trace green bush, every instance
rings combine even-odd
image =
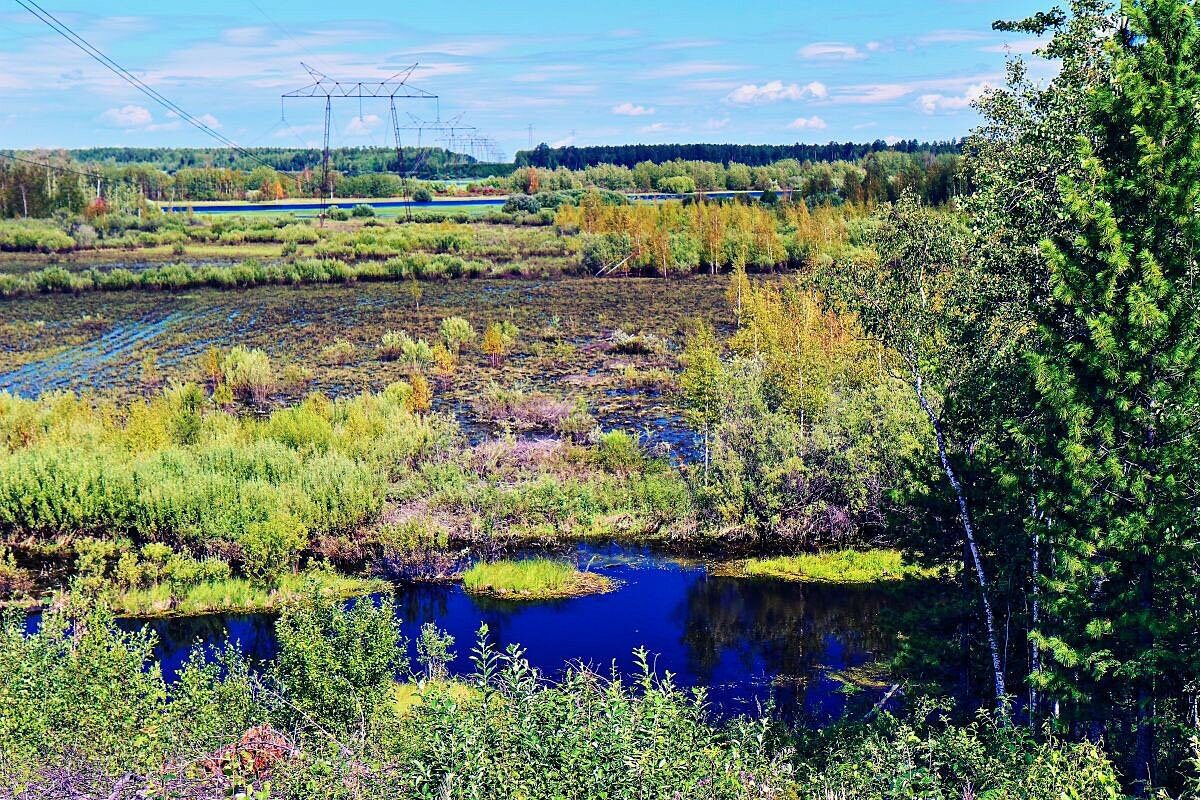
[[[355,205],[351,213],[352,216],[358,218],[367,218],[376,216],[376,211],[374,207],[364,203]]]
[[[221,365],[224,382],[234,394],[261,404],[276,387],[276,382],[267,354],[261,349],[248,349],[240,345],[234,347],[223,357]]]
[[[314,592],[307,602],[286,608],[275,627],[280,649],[271,672],[271,679],[288,699],[288,704],[278,713],[290,726],[311,727],[315,724],[342,735],[360,733],[364,724],[379,718],[384,709],[395,677],[401,664],[403,641],[391,600],[385,598],[377,604],[367,600],[359,601],[349,610],[343,608],[341,601],[326,598]]]
[[[295,569],[301,552],[308,542],[308,532],[303,522],[290,514],[275,512],[264,521],[250,523],[238,540],[242,556],[242,570],[247,577],[263,585],[274,586],[282,575]]]

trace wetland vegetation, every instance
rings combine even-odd
[[[1060,72],[1038,85],[1015,63],[1007,85],[978,100],[986,121],[954,155],[867,152],[854,164],[534,164],[587,153],[539,152],[489,188],[511,192],[502,210],[471,218],[382,220],[367,206],[338,210],[321,226],[286,214],[215,218],[157,211],[143,190],[99,198],[46,182],[58,213],[0,223],[0,597],[9,608],[0,637],[0,773],[19,796],[103,795],[342,797],[1106,798],[1194,798],[1200,790],[1200,618],[1195,501],[1200,483],[1200,300],[1196,288],[1200,127],[1195,118],[1200,31],[1191,2],[1126,2],[1120,10],[1083,0],[1014,25],[1045,36]],[[688,196],[644,204],[621,193],[644,186]],[[254,191],[232,170],[216,193]],[[701,188],[764,193],[705,199]]]

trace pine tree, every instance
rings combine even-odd
[[[1129,25],[1112,38],[1113,78],[1087,92],[1089,131],[1080,141],[1081,177],[1061,177],[1059,187],[1077,232],[1043,242],[1050,294],[1037,311],[1038,334],[1029,357],[1040,407],[1023,432],[1040,460],[1034,471],[1043,478],[1033,499],[1038,512],[1031,525],[1050,545],[1053,561],[1046,587],[1047,615],[1036,636],[1048,655],[1035,682],[1068,703],[1078,721],[1099,729],[1116,707],[1125,709],[1133,733],[1131,775],[1144,792],[1154,783],[1156,703],[1182,695],[1187,682],[1198,677],[1195,636],[1200,528],[1194,505],[1200,486],[1200,319],[1197,308],[1197,257],[1200,252],[1200,74],[1200,37],[1193,3],[1182,0],[1139,0],[1122,6]]]

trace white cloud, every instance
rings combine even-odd
[[[814,115],[808,118],[802,117],[797,118],[788,125],[788,128],[793,129],[807,130],[810,129],[818,130],[827,128],[827,123],[820,116]]]
[[[222,127],[220,122],[213,114],[205,113],[198,116],[197,119],[205,125],[215,130],[218,130]]]
[[[853,45],[840,42],[816,42],[801,48],[796,54],[801,58],[811,60],[838,60],[845,61],[866,59],[867,55]]]
[[[639,129],[639,132],[644,133],[659,133],[669,131],[670,127],[667,123],[661,122],[657,122],[652,124],[644,126]]]
[[[100,116],[102,121],[119,128],[140,128],[150,125],[153,120],[151,112],[144,107],[130,104],[119,108],[111,108],[103,112]]]
[[[647,107],[640,105],[636,105],[627,101],[612,107],[611,110],[612,114],[627,116],[642,116],[651,115],[655,113],[654,107]]]
[[[922,94],[918,99],[918,105],[925,114],[932,114],[942,111],[958,111],[968,108],[986,92],[993,87],[987,83],[970,84],[961,95],[947,95],[939,93]]]
[[[369,135],[382,124],[382,120],[378,115],[372,114],[367,114],[364,116],[355,116],[348,125],[346,130],[348,135],[357,136],[365,136]]]
[[[781,80],[772,80],[760,86],[745,84],[732,91],[725,99],[729,102],[740,105],[789,101],[797,101],[808,97],[822,99],[828,96],[827,86],[818,81],[813,81],[803,86],[793,83],[784,85]]]
[[[720,130],[726,128],[729,124],[731,120],[728,116],[721,118],[709,118],[703,123],[702,127],[707,130]]]

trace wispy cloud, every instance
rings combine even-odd
[[[798,57],[809,60],[848,61],[864,59],[868,56],[854,45],[841,42],[815,42],[800,48],[797,52]]]
[[[827,86],[817,80],[802,86],[796,83],[785,84],[780,80],[773,80],[761,85],[747,84],[741,86],[729,93],[726,98],[728,102],[739,105],[770,103],[782,101],[796,101],[808,98],[824,99],[828,94]]]
[[[720,47],[726,43],[718,39],[683,39],[660,43],[652,48],[660,50],[671,50],[694,49],[711,48]]]
[[[722,62],[693,60],[669,64],[647,71],[644,75],[651,78],[676,77],[684,77],[695,75],[713,74],[733,71],[740,69],[739,65]]]
[[[918,93],[925,95],[941,97],[953,93],[963,92],[975,84],[990,84],[1002,79],[1002,75],[994,74],[926,79],[898,82],[855,84],[840,87],[829,94],[831,102],[842,104],[854,104],[867,105],[892,103]]]

